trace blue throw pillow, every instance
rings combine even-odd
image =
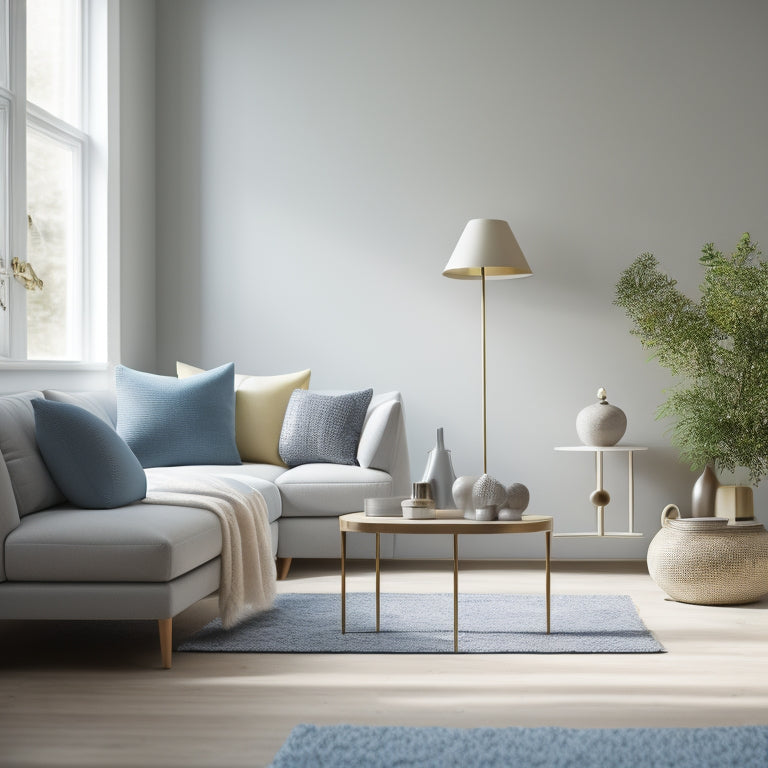
[[[102,509],[119,507],[144,498],[146,494],[146,475],[138,460],[123,439],[103,420],[79,406],[36,398],[33,402],[37,446],[50,473],[60,490],[71,503],[81,508]]]
[[[370,389],[339,395],[328,395],[297,389],[291,395],[284,419],[279,444],[280,457],[290,467],[311,463],[331,463],[347,465],[358,465],[357,452],[361,433],[368,407],[374,390]]]
[[[115,372],[117,403],[117,430],[137,456],[143,467],[208,464],[231,465],[241,463],[235,440],[235,409],[234,364],[231,363],[188,378],[180,379],[141,372],[119,365]]]

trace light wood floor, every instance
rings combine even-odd
[[[609,655],[373,655],[174,654],[172,670],[160,670],[156,625],[149,622],[0,622],[0,766],[266,766],[294,725],[300,722],[461,726],[558,725],[575,727],[686,726],[768,724],[768,600],[742,607],[705,607],[673,603],[649,580],[644,563],[553,563],[552,593],[622,593],[631,595],[644,621],[668,650],[667,654]],[[462,563],[459,587],[464,591],[540,592],[543,588],[542,563]],[[451,562],[411,563],[384,563],[382,591],[451,591]],[[336,562],[297,561],[279,591],[335,591],[340,586]],[[214,616],[215,601],[210,597],[175,620],[175,643]],[[371,563],[351,562],[348,583],[349,590],[373,590]]]

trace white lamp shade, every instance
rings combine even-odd
[[[461,279],[480,279],[484,272],[486,278],[494,279],[513,278],[530,276],[532,272],[509,225],[506,221],[494,219],[472,219],[467,224],[443,272],[446,277]]]

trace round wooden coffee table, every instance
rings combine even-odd
[[[367,516],[362,511],[339,516],[339,524],[341,540],[341,629],[344,634],[346,630],[346,536],[347,532],[371,533],[376,535],[376,632],[380,630],[380,534],[445,534],[453,536],[454,652],[458,652],[458,536],[470,534],[513,534],[543,532],[545,536],[545,583],[546,605],[546,633],[550,634],[550,557],[553,520],[552,516],[526,515],[519,521],[475,521],[457,517],[457,510],[437,510],[437,519],[407,519],[400,517],[381,517]]]

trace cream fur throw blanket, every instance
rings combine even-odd
[[[223,627],[229,628],[248,616],[272,606],[276,590],[276,572],[271,546],[271,538],[266,504],[261,493],[255,490],[247,494],[240,492],[222,480],[209,476],[196,476],[191,473],[180,475],[178,471],[153,468],[146,471],[148,488],[145,503],[184,506],[206,509],[217,515],[221,525],[222,538],[221,569],[219,593],[219,611]]]

